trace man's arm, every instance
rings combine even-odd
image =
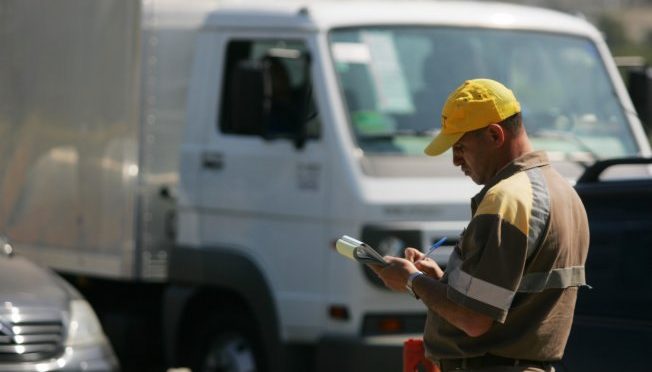
[[[493,323],[493,319],[488,316],[459,305],[453,302],[446,297],[447,285],[427,275],[422,275],[415,278],[412,284],[412,288],[415,293],[426,306],[453,325],[472,337],[476,337],[480,336],[488,331]]]
[[[413,290],[427,307],[456,327],[472,337],[477,337],[487,332],[490,328],[493,322],[493,318],[459,305],[449,300],[446,293],[447,289],[447,285],[442,283],[436,278],[427,275],[423,275],[414,279],[412,286]],[[409,275],[414,272],[418,271],[414,264],[410,261],[405,259],[394,257],[384,257],[391,264],[384,268],[378,267],[371,267],[379,276],[388,288],[398,291],[404,291]]]

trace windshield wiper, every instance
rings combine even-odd
[[[391,132],[382,133],[374,134],[358,134],[358,138],[362,140],[389,140],[394,138],[398,136],[403,136],[426,137],[433,137],[436,133],[436,131],[432,130],[401,129]]]
[[[563,131],[542,129],[534,132],[531,136],[547,139],[554,139],[561,140],[565,142],[577,145],[580,150],[589,156],[590,161],[586,161],[573,156],[569,153],[566,153],[566,159],[575,163],[586,169],[599,160],[601,160],[600,156],[578,136],[571,132],[567,132]]]

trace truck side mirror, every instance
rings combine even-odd
[[[227,94],[231,94],[230,105],[230,109],[231,115],[230,122],[238,128],[238,132],[242,134],[259,135],[264,135],[264,128],[262,124],[265,120],[264,100],[265,101],[264,73],[259,64],[249,61],[242,61],[235,66],[231,79],[233,81]]]
[[[315,116],[315,109],[312,103],[312,90],[309,75],[309,59],[306,53],[295,49],[273,48],[259,60],[244,60],[237,63],[228,77],[229,82],[225,91],[223,129],[240,134],[261,136],[267,140],[282,138],[291,140],[297,149],[303,148],[308,138],[306,123]]]
[[[633,103],[641,121],[643,124],[648,134],[652,134],[652,67],[642,66],[641,67],[633,68],[628,71],[628,90]]]
[[[309,55],[305,52],[296,49],[272,48],[262,60],[262,66],[264,71],[265,95],[264,115],[265,123],[265,138],[271,139],[276,138],[291,138],[296,149],[302,149],[307,141],[306,124],[309,119],[310,103],[312,99],[311,79],[309,75],[310,67]]]

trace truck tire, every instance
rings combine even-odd
[[[200,336],[194,349],[199,352],[195,354],[192,366],[192,372],[259,372],[263,371],[260,349],[255,330],[244,322],[241,317],[234,319],[232,314],[219,316],[220,321],[200,332]]]
[[[226,333],[217,336],[210,344],[205,355],[199,371],[204,372],[257,372],[255,353],[253,348],[249,341],[240,334],[236,333]]]

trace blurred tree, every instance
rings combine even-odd
[[[612,52],[616,56],[640,56],[644,58],[648,64],[652,64],[652,31],[649,31],[642,42],[636,43],[629,39],[626,33],[622,18],[609,13],[604,13],[597,18],[596,25],[603,33],[607,43]]]
[[[610,48],[616,49],[620,46],[627,44],[628,42],[622,22],[613,16],[608,14],[603,14],[598,18],[597,27],[605,34],[606,41]]]

